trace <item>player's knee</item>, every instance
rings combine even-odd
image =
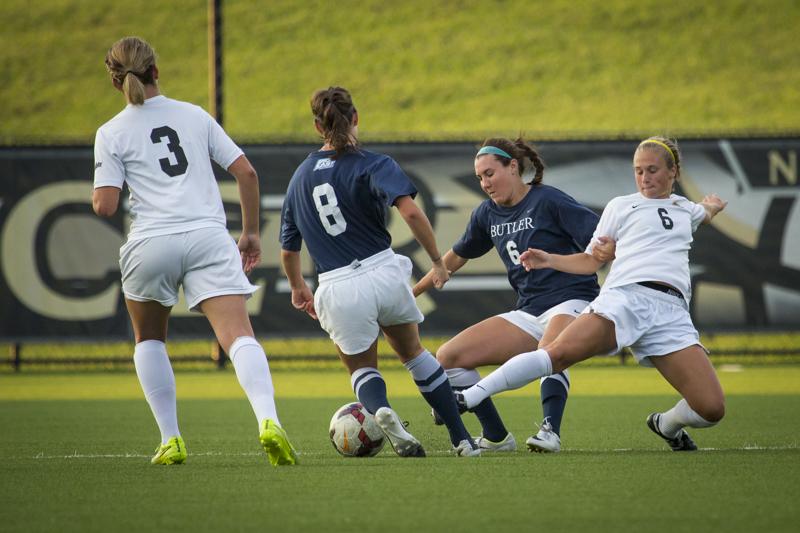
[[[567,361],[563,347],[557,340],[556,340],[546,346],[540,346],[540,349],[544,349],[549,355],[552,367],[552,373],[557,373],[566,369],[570,366]]]
[[[457,368],[461,368],[462,366],[461,355],[459,351],[455,349],[452,344],[448,342],[441,346],[436,353],[436,357],[441,366],[446,369]]]
[[[721,421],[725,414],[725,406],[724,399],[719,399],[704,406],[698,413],[702,417],[709,422],[714,423]]]

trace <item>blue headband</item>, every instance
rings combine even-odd
[[[515,159],[505,151],[497,147],[493,146],[484,146],[477,152],[476,158],[482,155],[487,154],[492,154],[501,156],[510,159]]]

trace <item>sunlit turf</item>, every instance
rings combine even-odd
[[[716,428],[692,432],[702,451],[692,454],[672,454],[643,424],[648,412],[669,408],[677,399],[653,370],[633,368],[578,368],[573,374],[574,386],[562,433],[565,448],[562,454],[547,456],[519,452],[470,460],[450,456],[446,431],[431,424],[428,407],[416,393],[406,372],[390,371],[386,374],[392,403],[429,452],[427,459],[401,459],[386,448],[377,458],[363,460],[339,458],[327,440],[327,426],[332,411],[352,397],[346,372],[274,372],[280,418],[301,454],[299,467],[272,469],[258,445],[256,422],[232,372],[178,373],[179,417],[189,451],[188,464],[178,467],[152,467],[148,461],[159,437],[133,373],[0,376],[0,521],[3,531],[248,531],[439,531],[446,528],[461,531],[793,531],[798,519],[800,447],[795,423],[800,409],[800,367],[746,367],[736,372],[719,371],[727,396],[728,417]],[[534,421],[541,417],[535,385],[497,397],[498,408],[520,444],[535,430]],[[479,431],[473,416],[464,417],[472,431]]]

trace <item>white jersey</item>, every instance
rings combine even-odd
[[[95,163],[94,188],[109,186],[120,188],[127,182],[130,192],[130,213],[132,221],[128,240],[183,232],[208,227],[226,227],[224,209],[212,168],[210,158],[226,169],[243,153],[211,116],[198,106],[178,101],[160,95],[148,99],[141,105],[129,105],[111,120],[98,129],[95,141]]]
[[[638,193],[614,198],[606,206],[586,251],[590,255],[595,240],[602,235],[616,240],[616,258],[601,289],[601,293],[607,289],[644,281],[654,281],[671,285],[680,291],[688,303],[691,297],[691,285],[688,255],[693,238],[693,233],[706,216],[704,207],[681,196],[672,194],[668,199],[649,199]]]

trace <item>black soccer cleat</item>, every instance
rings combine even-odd
[[[454,397],[460,414],[464,414],[464,413],[469,411],[466,401],[462,392],[460,391],[453,391]]]
[[[651,413],[647,418],[646,423],[650,430],[667,442],[667,443],[673,451],[696,451],[697,447],[686,431],[682,429],[676,437],[672,438],[667,437],[661,433],[658,422],[660,417],[660,413]]]

